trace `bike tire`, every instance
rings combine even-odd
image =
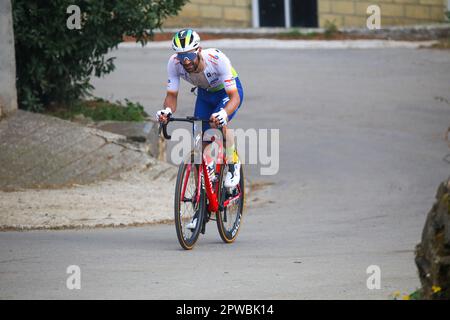
[[[216,220],[219,234],[222,240],[226,243],[233,243],[236,239],[241,228],[242,224],[242,218],[244,209],[245,199],[245,192],[244,171],[243,166],[241,163],[240,172],[240,179],[239,186],[241,191],[241,195],[239,198],[239,203],[237,207],[236,217],[235,217],[231,228],[227,228],[226,224],[228,221],[228,208],[223,208],[223,210],[219,210],[216,215]],[[223,185],[225,180],[226,174],[226,170],[224,170],[224,166],[222,166],[220,175],[219,186],[219,202],[222,206],[227,195],[227,190]]]
[[[197,190],[197,184],[195,181],[194,175],[198,173],[199,166],[192,164],[191,167],[191,174],[189,175],[189,179],[194,179],[195,188],[195,192],[200,192],[200,198],[199,203],[192,204],[194,215],[198,218],[195,229],[191,230],[186,228],[185,221],[182,216],[182,202],[186,202],[180,197],[186,176],[186,171],[189,165],[189,164],[182,163],[179,167],[177,177],[175,192],[174,208],[175,224],[178,241],[183,249],[188,250],[192,250],[200,234],[203,223],[205,206],[206,205],[205,198],[205,193],[201,187]],[[190,233],[190,237],[186,237],[186,232]],[[194,198],[192,194],[190,198]]]

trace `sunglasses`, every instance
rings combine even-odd
[[[193,52],[178,53],[177,56],[178,60],[179,58],[180,63],[184,63],[186,61],[184,60],[194,61],[196,59],[197,55],[197,51],[195,51]]]

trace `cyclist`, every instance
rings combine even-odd
[[[228,188],[234,188],[240,181],[240,162],[236,150],[233,136],[231,130],[227,130],[227,125],[235,116],[243,101],[243,88],[236,72],[227,56],[216,48],[202,49],[198,33],[191,29],[182,29],[174,35],[172,41],[172,48],[176,53],[170,57],[167,68],[168,72],[167,92],[164,102],[164,109],[158,111],[156,115],[158,121],[164,122],[177,110],[177,100],[180,81],[180,77],[197,87],[198,93],[195,105],[194,116],[206,120],[211,120],[214,127],[222,126],[226,139],[226,157],[229,168],[224,184]],[[203,123],[203,132],[210,128],[209,124]],[[213,170],[212,163],[208,169]]]

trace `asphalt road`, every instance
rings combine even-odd
[[[438,97],[450,100],[450,55],[448,51],[420,49],[322,50],[225,50],[238,71],[245,89],[245,102],[234,123],[235,128],[280,128],[280,168],[277,175],[260,177],[258,166],[247,166],[250,180],[275,183],[258,194],[259,200],[249,205],[237,242],[228,246],[221,242],[214,224],[207,225],[207,234],[201,238],[193,251],[183,251],[178,245],[173,224],[134,228],[89,230],[11,232],[0,232],[0,298],[56,298],[241,299],[386,299],[395,291],[411,294],[419,285],[414,259],[414,247],[418,243],[426,215],[432,205],[438,184],[450,174],[450,164],[442,160],[450,151],[442,136],[450,121],[450,105]],[[170,50],[119,49],[116,72],[95,82],[96,94],[111,99],[128,99],[142,102],[152,114],[161,106],[165,88],[165,67]],[[81,290],[68,290],[66,269],[70,264],[81,267]],[[369,290],[366,285],[369,265],[379,266],[381,271],[381,289]],[[180,114],[191,114],[194,96],[183,92],[180,101]]]

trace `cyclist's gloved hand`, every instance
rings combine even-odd
[[[215,113],[212,114],[212,118],[216,119],[216,124],[217,122],[221,125],[219,126],[223,126],[227,124],[228,116],[225,110],[222,107],[219,112]]]
[[[169,118],[172,114],[172,110],[168,107],[167,107],[164,109],[160,110],[156,113],[156,117],[157,121],[163,122],[167,122],[168,116]]]

